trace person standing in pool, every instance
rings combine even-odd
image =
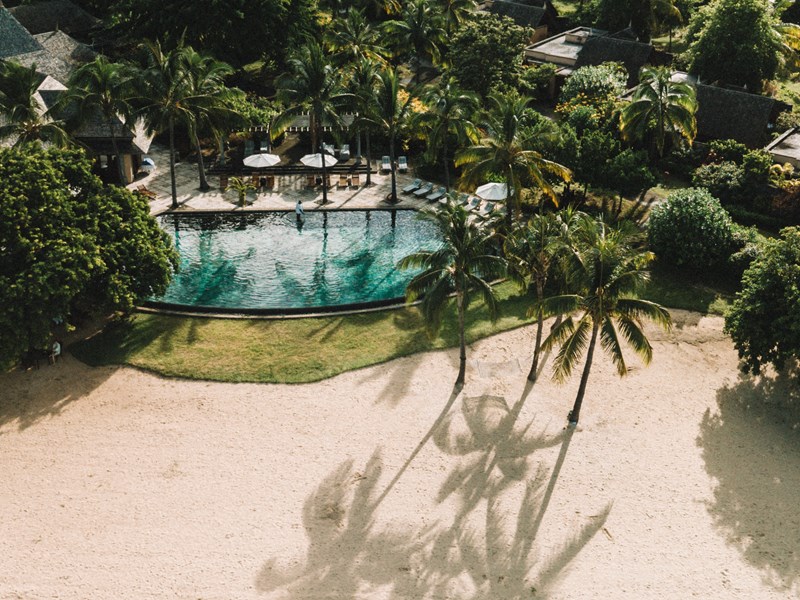
[[[296,217],[296,225],[299,233],[301,232],[304,224],[304,210],[302,204],[302,202],[299,198],[296,203],[295,209]]]

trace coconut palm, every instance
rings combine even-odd
[[[387,21],[382,25],[391,49],[393,48],[396,56],[402,56],[410,51],[415,83],[419,83],[422,65],[425,60],[436,62],[441,58],[444,39],[444,25],[441,14],[437,5],[433,4],[432,0],[410,0],[403,6],[399,19]]]
[[[334,59],[339,65],[366,59],[376,61],[383,60],[387,50],[379,44],[376,30],[366,18],[363,12],[351,6],[346,14],[333,20],[325,32],[324,37],[325,45],[333,54]]]
[[[586,357],[574,406],[568,417],[571,425],[577,425],[594,355],[595,348],[599,336],[602,348],[610,355],[620,376],[626,375],[628,370],[623,354],[622,338],[648,365],[652,357],[652,347],[642,330],[643,320],[649,319],[667,329],[671,326],[670,314],[656,303],[635,298],[634,294],[648,278],[646,267],[653,258],[652,253],[643,251],[637,246],[642,234],[629,222],[623,222],[618,228],[611,228],[600,218],[582,227],[578,234],[579,243],[577,257],[570,274],[576,293],[552,297],[545,300],[543,309],[550,314],[568,315],[551,333],[541,346],[544,351],[559,346],[554,362],[554,377],[561,382],[568,378],[584,353]],[[577,319],[572,315],[579,312]]]
[[[206,178],[204,162],[198,133],[203,127],[218,135],[223,127],[227,126],[238,117],[243,118],[231,108],[231,102],[234,96],[242,93],[225,86],[224,79],[234,71],[228,64],[198,53],[192,47],[186,47],[182,53],[183,69],[186,75],[186,82],[189,89],[185,102],[192,117],[186,122],[197,154],[200,189],[206,191],[210,188]]]
[[[237,194],[239,206],[244,207],[246,198],[246,194],[250,191],[255,190],[256,188],[251,181],[240,177],[231,177],[228,183],[228,188],[236,192]]]
[[[169,154],[172,208],[178,208],[175,169],[175,127],[180,124],[194,125],[195,116],[190,107],[190,100],[192,93],[192,84],[183,55],[185,48],[181,46],[169,51],[164,51],[159,41],[143,43],[144,57],[144,66],[140,74],[140,83],[142,103],[139,113],[143,118],[148,131],[153,134],[167,131],[169,138]]]
[[[391,192],[389,198],[390,202],[397,203],[396,166],[396,153],[395,149],[397,136],[401,128],[407,120],[412,96],[406,93],[407,98],[403,98],[396,69],[392,68],[384,71],[379,75],[379,80],[374,113],[368,119],[385,133],[389,141],[389,147],[391,182]]]
[[[56,113],[57,105],[49,109],[38,98],[37,90],[45,77],[37,73],[35,64],[28,68],[14,62],[0,61],[0,116],[4,117],[0,125],[0,139],[13,138],[15,146],[35,141],[46,141],[63,147],[70,143],[70,139]]]
[[[354,126],[357,132],[357,155],[361,156],[361,134],[364,133],[367,163],[368,167],[366,177],[366,184],[371,186],[371,129],[374,125],[374,114],[376,110],[376,92],[377,86],[380,81],[380,73],[376,63],[365,58],[357,62],[352,70],[347,84],[347,88],[351,95],[351,106],[357,116],[354,122]]]
[[[454,33],[457,28],[470,13],[474,11],[476,4],[475,0],[438,0],[442,17],[444,28],[448,35]]]
[[[398,263],[400,269],[423,269],[409,283],[406,289],[406,298],[409,303],[422,298],[421,309],[429,332],[433,335],[440,330],[445,310],[451,299],[455,299],[458,322],[460,360],[456,386],[464,386],[466,362],[465,313],[475,293],[485,302],[492,320],[498,315],[498,302],[494,291],[488,281],[504,272],[505,260],[493,254],[495,232],[479,220],[471,219],[469,211],[453,203],[448,203],[444,208],[423,211],[422,215],[436,225],[442,238],[442,246],[434,251],[422,251],[407,256]]]
[[[525,291],[533,288],[537,300],[529,311],[529,316],[536,316],[537,325],[532,363],[528,376],[529,381],[536,381],[538,371],[543,331],[545,290],[549,280],[554,277],[565,278],[568,261],[572,254],[569,250],[576,231],[585,226],[585,221],[590,218],[586,214],[569,208],[556,213],[540,213],[533,216],[529,221],[514,228],[504,242],[504,254],[508,263],[509,278]]]
[[[659,157],[663,156],[668,137],[675,145],[684,139],[691,144],[697,132],[697,128],[695,114],[698,106],[694,89],[689,84],[671,81],[671,71],[665,67],[644,67],[640,74],[640,83],[635,89],[631,102],[623,108],[620,114],[620,132],[625,140],[644,140],[648,135],[652,135],[654,145]]]
[[[76,125],[98,111],[108,126],[112,146],[116,159],[119,183],[126,183],[124,167],[118,147],[118,138],[128,124],[134,111],[132,104],[134,89],[134,71],[128,64],[111,62],[103,56],[97,56],[93,61],[82,66],[74,73],[69,82],[69,102],[76,102]]]
[[[570,171],[562,165],[546,159],[535,148],[535,129],[523,127],[523,123],[531,102],[530,98],[517,96],[493,94],[488,97],[490,107],[485,120],[485,135],[475,144],[456,153],[455,165],[466,167],[462,176],[467,185],[477,185],[498,173],[505,179],[507,192],[506,203],[508,220],[520,213],[520,194],[523,177],[527,178],[557,205],[557,198],[551,184],[545,176],[549,173],[567,181],[572,177]]]
[[[333,67],[318,43],[310,41],[298,54],[288,61],[289,70],[276,81],[278,97],[287,107],[275,120],[271,128],[273,138],[281,134],[298,116],[308,114],[311,134],[313,151],[324,155],[322,144],[323,125],[327,124],[340,130],[343,126],[339,113],[351,97],[345,90],[338,70]],[[327,186],[323,184],[323,202],[327,202]],[[323,181],[326,181],[326,168],[323,160],[322,169]]]
[[[475,142],[478,138],[478,130],[471,120],[472,115],[477,111],[478,101],[474,94],[461,91],[453,81],[444,78],[438,85],[430,88],[423,94],[421,99],[427,110],[416,114],[413,120],[414,125],[427,133],[428,149],[433,156],[440,151],[444,167],[446,191],[450,189],[450,160],[448,143],[451,136],[462,142],[469,141]]]

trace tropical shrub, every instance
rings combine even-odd
[[[771,155],[765,151],[760,149],[748,152],[744,156],[742,162],[745,184],[749,186],[764,185],[768,183],[770,179],[773,162]]]
[[[650,247],[662,263],[687,268],[698,271],[724,264],[734,249],[734,223],[720,203],[708,190],[696,188],[688,188],[671,193],[665,202],[652,209],[648,226],[648,238]]]
[[[609,97],[616,98],[625,91],[627,84],[627,74],[623,66],[617,63],[604,63],[597,66],[587,66],[579,68],[567,79],[560,92],[559,99],[560,103],[569,103],[581,96],[588,101],[606,101]]]
[[[709,149],[708,156],[708,161],[712,162],[731,161],[740,164],[748,150],[747,146],[735,140],[729,139],[718,139],[716,140],[711,140],[708,145]]]
[[[746,179],[744,169],[734,162],[729,161],[702,165],[696,169],[692,177],[692,184],[698,188],[705,188],[715,197],[720,199],[726,203],[734,203],[743,199]]]

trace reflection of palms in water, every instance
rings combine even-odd
[[[251,259],[255,252],[254,248],[250,248],[244,253],[235,257],[227,257],[223,250],[213,248],[214,235],[209,231],[201,231],[198,237],[197,251],[194,258],[183,260],[176,278],[177,282],[181,288],[195,292],[191,303],[198,305],[213,305],[222,296],[240,296],[252,285],[252,281],[243,279],[237,276],[241,264],[245,261]],[[178,236],[176,246],[180,244]]]

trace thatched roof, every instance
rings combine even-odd
[[[545,8],[533,6],[507,0],[495,0],[487,9],[489,13],[510,18],[518,25],[522,27],[535,28],[539,25],[545,15]]]
[[[697,118],[698,137],[702,139],[733,139],[752,148],[762,147],[767,140],[768,134],[768,125],[780,109],[779,103],[773,98],[705,84],[695,84],[698,105]]]
[[[22,26],[32,34],[44,33],[58,30],[73,34],[87,33],[99,24],[99,20],[68,0],[45,0],[31,4],[26,4],[8,9]]]
[[[9,59],[19,55],[38,51],[42,48],[38,43],[31,35],[13,16],[8,9],[0,8],[0,59]]]
[[[40,50],[14,56],[12,60],[27,67],[36,67],[37,72],[50,76],[62,82],[67,82],[73,71],[82,65],[94,59],[97,54],[88,47],[71,38],[65,33],[56,31],[33,36],[40,46]]]
[[[624,65],[629,75],[629,85],[635,85],[638,81],[639,70],[648,62],[653,51],[652,45],[608,36],[598,36],[587,39],[578,55],[575,68],[591,65],[599,65],[606,62],[618,62]]]

